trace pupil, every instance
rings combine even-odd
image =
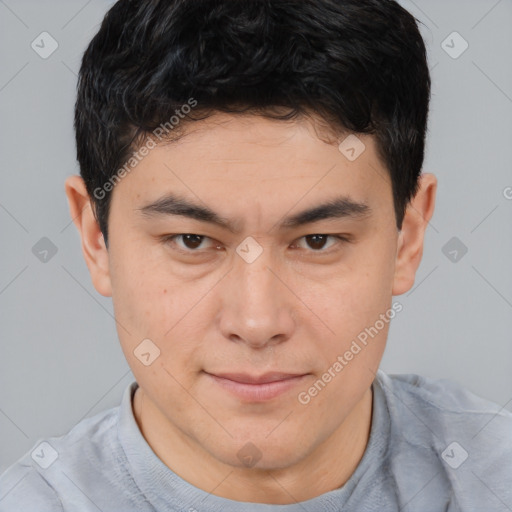
[[[200,245],[202,240],[201,241],[202,235],[186,234],[183,237],[185,245],[189,248],[196,248]],[[195,238],[195,243],[193,240],[190,247],[189,242],[191,241],[190,240]]]
[[[326,235],[316,234],[318,235],[308,235],[306,238],[308,239],[308,243],[312,248],[317,249],[322,249],[325,244]],[[311,243],[311,239],[316,239],[316,242]],[[319,239],[321,239],[319,244],[318,241]]]

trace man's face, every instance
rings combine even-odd
[[[166,428],[221,462],[241,466],[243,457],[261,458],[257,467],[277,468],[301,461],[334,434],[368,390],[381,359],[388,330],[388,322],[363,344],[356,338],[390,311],[398,236],[394,214],[391,183],[370,136],[359,136],[367,149],[352,162],[336,145],[320,141],[309,121],[284,122],[255,117],[219,115],[189,125],[187,136],[173,143],[156,147],[114,188],[109,219],[109,271],[117,328],[123,351],[144,395],[143,407]],[[341,197],[368,207],[345,208],[345,215],[317,219],[312,222],[286,226],[286,219]],[[215,213],[236,231],[199,219],[167,213],[164,200],[170,193]]]

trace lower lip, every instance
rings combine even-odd
[[[239,383],[234,381],[216,376],[211,374],[206,374],[225,389],[241,399],[253,402],[261,402],[270,400],[290,390],[304,380],[307,375],[299,376],[273,382],[258,384]]]

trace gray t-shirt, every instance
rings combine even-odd
[[[376,512],[400,511],[405,512],[475,512],[512,511],[512,413],[478,397],[451,381],[430,379],[414,375],[387,375],[380,369],[373,384],[374,404],[370,437],[364,455],[352,476],[342,487],[303,502],[287,505],[271,505],[240,502],[219,497],[201,490],[185,481],[168,468],[154,453],[141,434],[132,412],[132,396],[137,387],[136,381],[127,387],[121,405],[79,422],[67,435],[40,440],[30,451],[0,477],[0,512],[55,512],[59,511],[148,512],[152,511],[197,512],[331,512],[339,511]]]

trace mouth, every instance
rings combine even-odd
[[[270,400],[279,396],[289,391],[300,384],[310,374],[296,374],[277,372],[273,372],[260,375],[253,375],[242,373],[224,373],[212,374],[204,371],[207,377],[222,388],[243,401],[250,402],[262,402]]]

